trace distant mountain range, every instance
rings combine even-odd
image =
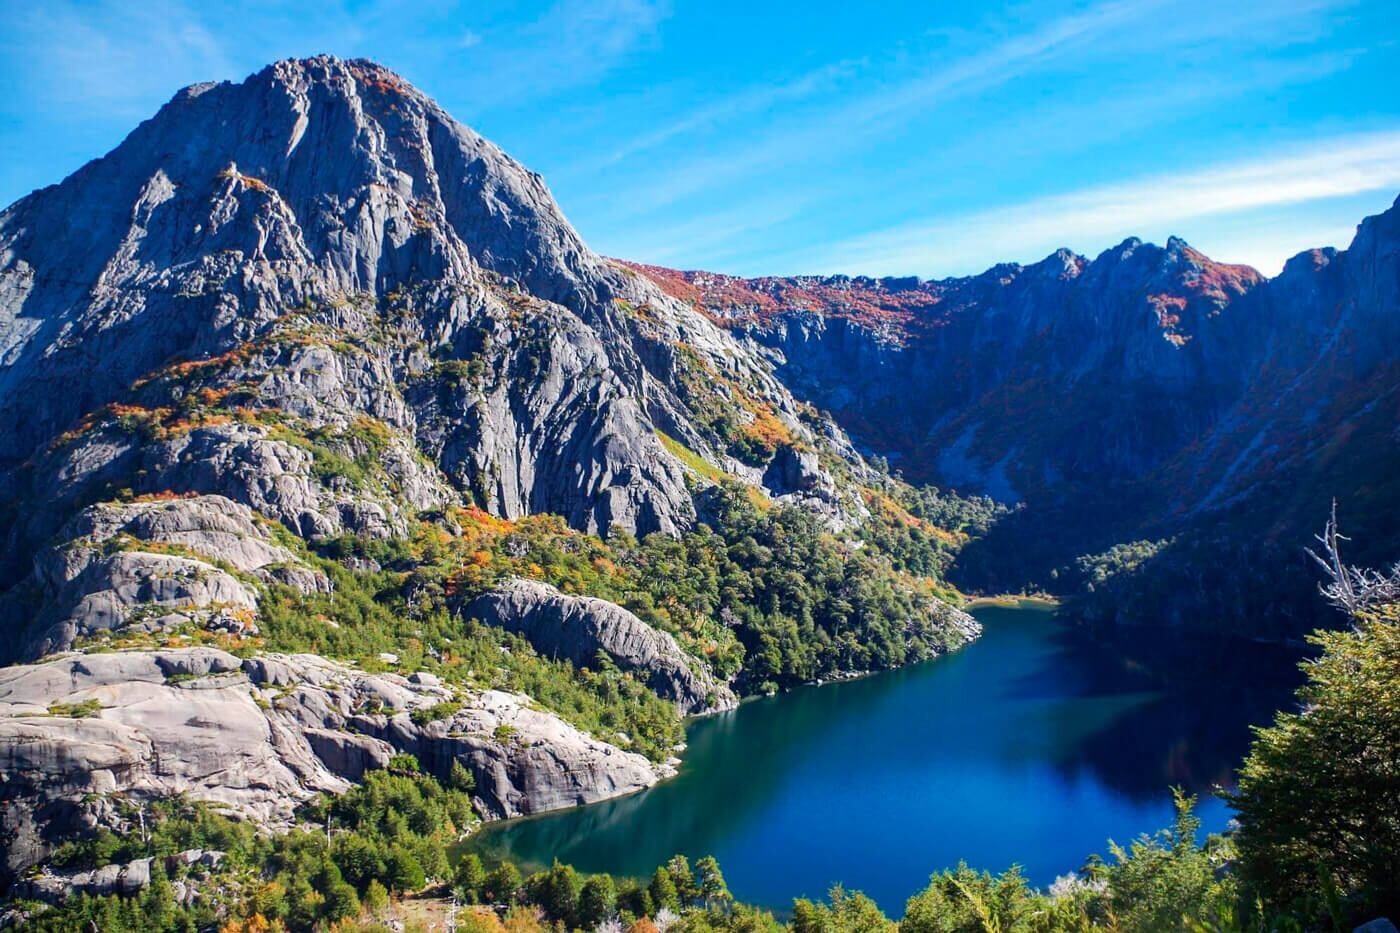
[[[1215,262],[1175,237],[1162,247],[1130,239],[1092,259],[1062,250],[1031,266],[1000,265],[974,277],[929,281],[914,278],[808,277],[745,279],[635,265],[671,294],[765,351],[788,390],[833,416],[865,453],[883,456],[907,477],[1024,506],[961,553],[953,577],[967,586],[994,590],[1034,585],[1071,596],[1071,610],[1094,622],[1175,623],[1278,637],[1306,631],[1320,622],[1313,572],[1303,552],[1335,497],[1358,559],[1381,563],[1400,551],[1400,206],[1363,222],[1348,250],[1315,249],[1293,257],[1273,280],[1251,268]]]

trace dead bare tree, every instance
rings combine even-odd
[[[1340,542],[1350,540],[1339,533],[1334,499],[1329,519],[1322,534],[1315,536],[1321,547],[1321,554],[1309,548],[1306,552],[1322,567],[1329,580],[1319,585],[1320,592],[1330,603],[1353,617],[1362,612],[1384,604],[1400,602],[1400,561],[1395,564],[1386,572],[1346,565],[1340,554]]]

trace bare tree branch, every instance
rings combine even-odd
[[[1349,566],[1343,560],[1340,553],[1340,542],[1350,540],[1339,533],[1337,518],[1337,506],[1334,498],[1329,519],[1322,534],[1314,536],[1321,545],[1321,555],[1310,548],[1306,551],[1326,574],[1330,581],[1319,585],[1320,592],[1333,605],[1353,617],[1364,611],[1386,604],[1400,602],[1400,562],[1385,572]]]

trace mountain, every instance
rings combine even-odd
[[[1247,267],[1217,263],[1175,237],[1164,248],[1130,239],[1092,259],[1062,250],[1031,266],[999,265],[978,276],[936,281],[839,277],[750,278],[635,266],[668,292],[763,348],[792,392],[834,416],[863,451],[886,458],[908,477],[1023,506],[960,553],[952,573],[964,586],[992,590],[1036,586],[1076,597],[1069,609],[1097,622],[1169,623],[1283,638],[1309,631],[1323,616],[1304,549],[1337,497],[1343,522],[1364,545],[1357,556],[1381,558],[1400,549],[1400,529],[1391,518],[1400,500],[1397,390],[1400,386],[1400,208],[1362,222],[1350,249],[1305,251],[1272,280]]]
[[[1063,250],[1032,266],[1000,265],[973,278],[942,281],[845,279],[756,280],[731,288],[715,277],[691,274],[684,281],[705,284],[699,303],[781,356],[780,372],[788,384],[818,405],[839,414],[869,448],[891,457],[912,476],[975,486],[1015,502],[1049,485],[1098,483],[1105,474],[1124,475],[1150,468],[1213,418],[1215,409],[1243,386],[1236,357],[1253,351],[1239,320],[1221,311],[1264,280],[1250,268],[1217,265],[1175,238],[1165,249],[1130,239],[1092,262]],[[1062,416],[1046,425],[1044,406],[1054,404]],[[1093,415],[1098,424],[1095,432],[1082,431],[1081,420]]]
[[[580,529],[676,530],[693,515],[680,470],[653,433],[654,424],[684,442],[698,443],[675,373],[689,363],[731,370],[762,405],[793,421],[794,402],[734,341],[586,249],[539,179],[390,73],[370,63],[315,59],[272,66],[242,84],[199,85],[180,93],[109,155],[8,208],[0,222],[0,464],[10,480],[8,494],[76,502],[95,479],[127,486],[130,448],[111,441],[112,405],[171,413],[182,439],[166,444],[169,461],[194,444],[206,462],[239,445],[288,464],[263,431],[203,424],[189,387],[262,398],[311,423],[345,423],[357,412],[381,420],[413,445],[428,450],[449,480],[501,515],[557,511]],[[303,490],[300,501],[271,502],[285,518],[321,532],[397,526],[392,510],[374,516]],[[441,486],[404,455],[387,464],[418,509],[445,502]],[[433,371],[470,358],[478,367],[458,381],[480,385],[482,401],[440,389]],[[340,350],[307,333],[346,334]],[[164,475],[158,482],[177,487],[201,481]],[[644,305],[655,310],[646,322],[627,310]],[[694,349],[693,359],[677,360],[678,344]],[[237,500],[260,494],[231,487]],[[64,465],[88,457],[76,474]],[[93,443],[108,447],[93,463]],[[72,431],[57,451],[52,439]]]
[[[375,772],[426,770],[491,820],[602,799],[646,787],[674,771],[686,716],[732,709],[740,697],[911,663],[957,649],[980,634],[958,592],[1042,587],[1066,596],[1066,614],[1106,634],[1132,624],[1288,640],[1316,624],[1303,547],[1336,495],[1344,524],[1376,554],[1398,550],[1400,207],[1364,222],[1349,250],[1303,253],[1276,278],[1213,261],[1176,238],[1163,248],[1131,239],[1091,260],[1068,252],[962,279],[740,278],[611,261],[587,248],[540,179],[384,67],[327,56],[278,62],[243,81],[186,88],[110,153],[0,212],[0,661],[0,885],[39,873],[27,891],[49,899],[127,876],[93,854],[178,796],[283,829]]]
[[[826,468],[797,449],[816,450],[863,470],[838,433],[803,423],[795,401],[752,350],[635,275],[591,253],[568,224],[539,179],[389,72],[370,63],[315,59],[276,64],[242,83],[187,88],[113,151],[58,185],[34,193],[0,214],[0,493],[14,512],[3,583],[26,572],[22,555],[49,539],[75,507],[118,491],[226,494],[309,539],[346,532],[381,537],[404,533],[408,516],[465,498],[507,518],[550,511],[583,531],[675,532],[695,522],[684,462],[666,449],[658,432],[780,498],[822,499],[832,517],[858,515],[860,501],[841,503]],[[328,476],[327,458],[370,456],[373,476]]]
[[[107,155],[0,212],[0,623],[7,667],[0,672],[0,885],[52,862],[64,842],[134,832],[147,809],[180,794],[273,827],[291,826],[306,803],[412,755],[423,769],[470,792],[475,813],[496,819],[628,793],[672,773],[684,715],[730,709],[741,695],[908,663],[955,649],[979,633],[940,574],[967,535],[912,514],[905,505],[981,514],[981,503],[924,497],[865,462],[837,425],[791,394],[760,347],[581,242],[540,179],[381,65],[323,57],[278,62],[243,81],[187,87]]]

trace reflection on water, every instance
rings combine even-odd
[[[737,898],[780,908],[797,896],[818,896],[835,880],[866,891],[895,915],[932,870],[965,862],[999,871],[1018,861],[1037,885],[1078,867],[1090,852],[1102,852],[1109,836],[1121,841],[1169,822],[1171,784],[1202,794],[1201,814],[1208,829],[1223,829],[1229,814],[1223,802],[1209,796],[1214,785],[1227,784],[1249,741],[1249,725],[1264,722],[1289,699],[1294,661],[1276,651],[1208,642],[1149,645],[1136,639],[1131,653],[1074,638],[1040,609],[987,608],[976,613],[987,628],[981,641],[953,657],[857,681],[801,690],[694,723],[681,775],[643,794],[491,827],[472,843],[487,859],[507,857],[534,867],[557,858],[584,870],[641,876],[676,853],[717,856]],[[1149,669],[1133,655],[1169,662]]]

